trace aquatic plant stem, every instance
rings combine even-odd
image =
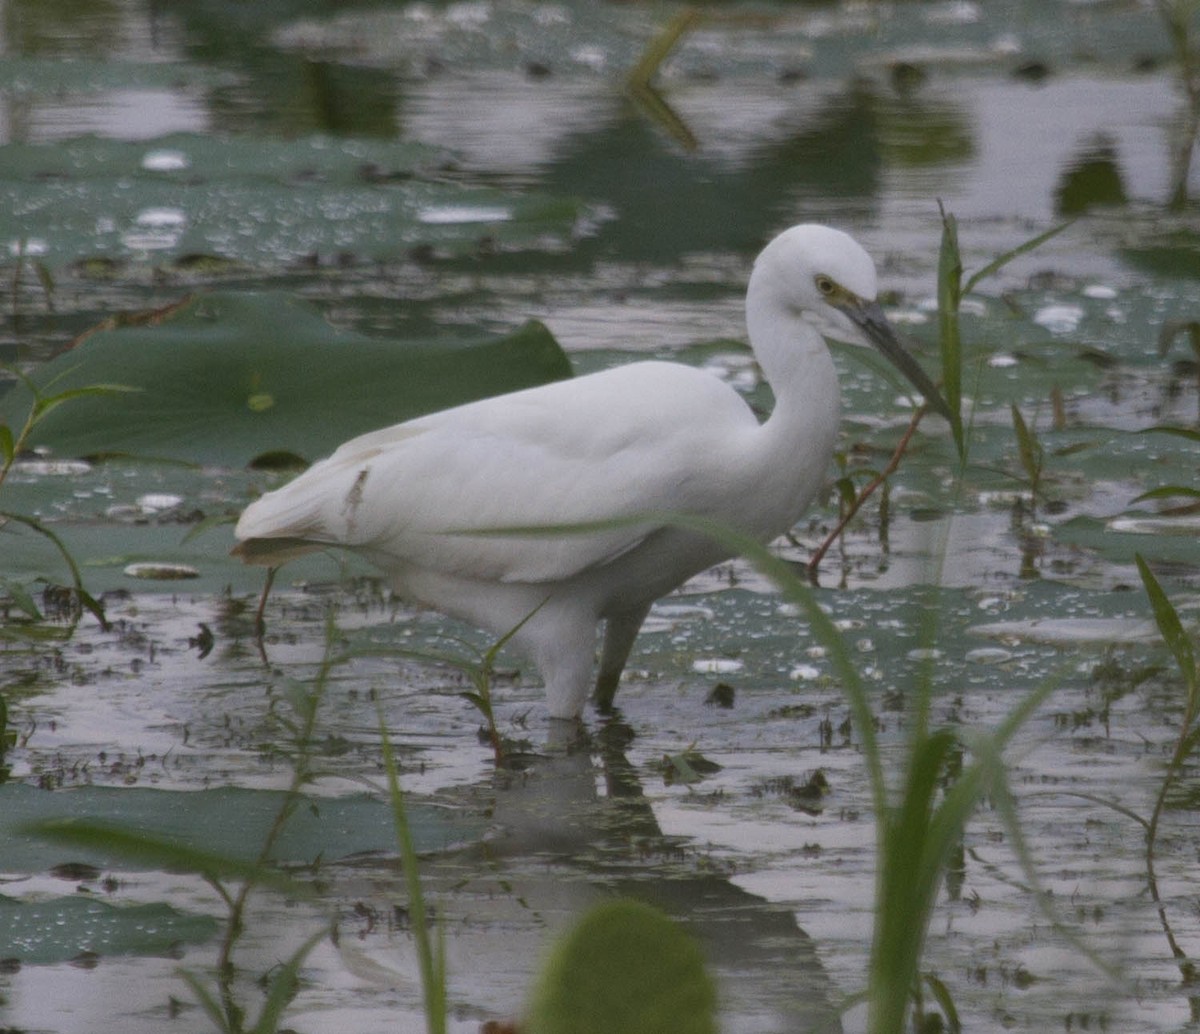
[[[897,470],[902,458],[905,453],[920,422],[928,408],[926,404],[922,404],[915,411],[906,430],[888,463],[880,473],[857,494],[835,527],[818,548],[808,562],[807,571],[810,582],[814,586],[819,584],[819,566],[831,546],[843,533],[850,522],[854,518],[870,496]]]
[[[336,638],[336,609],[331,605],[327,615],[324,653],[311,691],[301,698],[300,721],[295,734],[296,752],[291,779],[283,801],[256,856],[255,867],[264,870],[270,865],[273,851],[286,825],[299,803],[303,786],[312,780],[311,753],[316,719],[335,660],[334,649]],[[231,894],[214,879],[208,880],[228,905],[229,915],[216,962],[217,978],[222,1008],[230,1031],[242,1031],[244,1011],[237,1003],[233,991],[233,979],[236,971],[233,962],[233,954],[244,928],[244,917],[250,895],[258,887],[258,881],[252,876],[244,880],[236,892]],[[316,941],[311,941],[303,950],[307,952]]]
[[[436,947],[430,936],[425,901],[420,879],[417,856],[408,820],[403,793],[399,784],[398,774],[381,703],[377,701],[381,745],[393,815],[393,822],[407,889],[408,909],[418,956],[428,1034],[446,1034],[447,1008],[445,951],[442,927],[438,925],[438,937]]]
[[[1145,823],[1146,852],[1145,857],[1148,889],[1155,904],[1168,945],[1179,969],[1184,988],[1194,988],[1200,976],[1196,966],[1178,942],[1161,896],[1155,866],[1156,847],[1160,822],[1166,806],[1168,795],[1200,741],[1200,728],[1196,725],[1200,714],[1200,671],[1191,639],[1184,628],[1177,611],[1143,557],[1138,553],[1135,560],[1161,636],[1173,655],[1183,680],[1186,694],[1180,732],[1158,791],[1150,817]],[[1188,1000],[1193,1020],[1200,1019],[1200,996],[1188,994]]]
[[[651,89],[651,85],[661,66],[684,35],[692,29],[702,18],[701,12],[689,5],[680,10],[646,46],[639,61],[629,73],[626,82],[628,88],[633,91]]]

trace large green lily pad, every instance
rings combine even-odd
[[[506,336],[431,343],[380,339],[332,328],[313,307],[280,293],[211,293],[194,299],[155,325],[131,326],[96,333],[35,371],[31,379],[44,395],[97,384],[120,384],[135,391],[75,398],[51,411],[37,427],[31,445],[47,446],[60,457],[126,454],[232,467],[245,465],[268,453],[286,452],[311,462],[354,435],[452,405],[571,376],[570,363],[548,330],[534,321]],[[28,389],[19,385],[0,400],[0,422],[19,428],[33,403]]]
[[[60,846],[28,833],[29,825],[57,820],[83,820],[110,824],[122,830],[242,862],[254,862],[285,797],[282,792],[230,787],[196,791],[88,786],[50,791],[19,783],[0,784],[0,873],[37,873],[68,862],[129,871],[158,867],[148,861],[142,863],[125,851],[114,853],[97,846]],[[390,805],[382,798],[357,793],[348,797],[306,798],[292,814],[272,853],[274,860],[309,863],[321,858],[330,860],[368,851],[394,852],[395,842]],[[419,851],[439,850],[480,837],[481,829],[474,817],[413,801],[408,806],[410,824]]]

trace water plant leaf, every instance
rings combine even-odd
[[[963,295],[971,293],[980,282],[996,273],[1011,261],[1039,247],[1044,243],[1066,230],[1073,224],[1074,220],[1068,220],[1041,233],[998,256],[979,270],[967,278],[962,291]]]
[[[958,1013],[949,990],[942,980],[932,973],[925,973],[922,978],[929,988],[945,1020],[946,1028],[950,1034],[961,1034],[962,1026]]]
[[[0,511],[0,526],[7,521],[27,527],[53,544],[59,556],[70,572],[72,580],[72,591],[79,606],[88,610],[102,628],[108,629],[108,623],[102,604],[85,589],[79,568],[71,552],[59,536],[39,520],[19,513]]]
[[[0,577],[0,593],[7,597],[10,603],[29,619],[35,621],[42,620],[42,615],[35,601],[22,584],[10,579]]]
[[[1011,402],[1010,408],[1020,461],[1028,479],[1031,491],[1036,497],[1038,489],[1044,456],[1044,450],[1036,434],[1028,425],[1016,404]]]
[[[1185,630],[1176,610],[1142,555],[1136,554],[1135,559],[1145,590],[1150,601],[1154,618],[1162,638],[1171,652],[1189,689],[1189,696],[1194,692],[1199,678],[1192,641]]]
[[[323,928],[312,935],[283,963],[272,971],[268,992],[257,1021],[248,1034],[276,1034],[282,1014],[299,989],[299,975],[300,969],[308,955],[328,934]]]
[[[1200,429],[1170,425],[1157,425],[1140,430],[1138,433],[1144,434],[1155,433],[1160,433],[1174,435],[1188,440],[1200,442]]]
[[[71,350],[34,370],[29,387],[19,384],[0,400],[0,421],[13,423],[35,403],[31,394],[53,384],[57,398],[71,397],[72,404],[44,412],[28,442],[66,456],[126,454],[237,467],[270,453],[286,452],[310,462],[354,435],[451,405],[570,376],[570,364],[546,327],[532,322],[505,336],[442,342],[394,341],[333,329],[312,306],[280,293],[215,293],[195,298],[153,326],[126,326],[91,334]],[[117,382],[137,391],[116,401],[95,386]]]
[[[955,437],[961,454],[963,446],[961,438],[961,405],[962,398],[961,379],[962,355],[958,313],[963,293],[962,282],[963,268],[959,249],[955,216],[943,210],[941,214],[943,224],[937,271],[937,305],[942,365],[942,388],[947,403],[952,413],[958,416],[954,426]]]
[[[70,860],[129,871],[173,864],[196,870],[186,857],[166,859],[167,850],[210,852],[228,865],[255,863],[259,848],[283,801],[283,792],[229,787],[195,791],[177,791],[139,787],[84,786],[51,791],[16,782],[0,785],[0,872],[43,872],[64,860],[64,849],[23,831],[31,824],[57,822],[56,833],[61,844],[72,838]],[[364,794],[327,798],[304,797],[275,845],[272,859],[285,862],[309,862],[330,852],[332,842],[340,854],[391,850],[389,811],[386,802]],[[482,832],[474,820],[443,809],[413,802],[410,807],[410,822],[419,850],[435,850],[476,839]],[[106,841],[101,825],[128,833],[126,853],[116,841]]]
[[[191,276],[208,265],[271,269],[315,258],[394,261],[415,252],[452,256],[477,255],[481,246],[530,251],[566,245],[585,210],[577,200],[452,182],[437,172],[447,159],[446,151],[410,141],[331,138],[315,135],[293,138],[175,133],[148,142],[81,136],[65,141],[0,145],[0,241],[27,240],[39,253],[35,269],[48,299],[53,291],[50,270],[74,264],[76,269],[105,268],[113,275],[146,262]]]
[[[212,917],[185,913],[163,903],[117,905],[89,896],[71,896],[25,901],[0,895],[0,926],[4,931],[3,954],[24,964],[51,964],[72,960],[86,953],[102,956],[127,955],[162,955],[175,950],[180,943],[201,943],[214,936],[220,924]]]
[[[1200,498],[1200,490],[1186,486],[1178,486],[1169,485],[1157,487],[1141,494],[1132,499],[1131,503],[1181,497],[1190,498]]]
[[[420,876],[418,858],[411,827],[409,805],[400,786],[394,754],[383,714],[382,703],[377,701],[380,735],[395,837],[403,868],[414,937],[417,947],[428,1034],[445,1034],[447,1017],[447,997],[445,945],[441,927],[436,942],[430,935],[425,896]]]
[[[629,900],[618,900],[595,907],[556,945],[538,983],[526,1028],[528,1034],[658,1034],[667,1030],[677,1034],[716,1034],[716,994],[697,945],[681,927],[649,905]]]

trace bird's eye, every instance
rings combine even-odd
[[[834,294],[837,288],[836,284],[830,277],[823,275],[818,275],[815,280],[817,288],[821,294],[828,297]]]

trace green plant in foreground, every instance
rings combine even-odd
[[[716,992],[698,947],[679,925],[652,907],[632,900],[617,900],[594,907],[557,943],[538,978],[524,1031],[534,1034],[716,1034]]]
[[[411,926],[416,944],[428,1034],[445,1034],[447,1027],[447,979],[443,927],[438,926],[436,941],[431,937],[427,910],[419,872],[419,864],[407,817],[404,796],[400,787],[395,760],[382,710],[379,703],[379,724],[382,750],[397,842],[406,884]]]
[[[739,550],[803,611],[814,636],[826,647],[848,702],[866,763],[876,823],[876,882],[875,923],[865,991],[858,999],[867,1002],[869,1034],[899,1034],[904,1031],[922,982],[928,986],[948,1022],[953,1022],[952,1000],[942,983],[920,970],[926,935],[946,869],[979,802],[988,797],[1004,819],[1013,848],[1028,873],[1032,872],[1013,801],[1008,791],[1002,751],[1048,696],[1054,687],[1049,683],[1027,694],[992,731],[931,727],[932,679],[926,674],[909,695],[906,749],[898,782],[890,786],[885,775],[884,755],[875,733],[875,717],[867,690],[857,671],[847,645],[811,591],[789,571],[786,563],[755,543],[741,541]]]
[[[6,423],[0,422],[0,489],[2,489],[16,462],[26,448],[32,432],[45,417],[60,406],[78,398],[127,392],[133,390],[117,384],[98,384],[64,391],[54,394],[44,394],[26,377],[18,371],[6,369],[7,373],[19,380],[32,394],[33,403],[23,425],[15,431]],[[0,509],[0,529],[9,522],[27,527],[51,542],[63,559],[71,575],[74,599],[80,607],[90,612],[103,627],[108,626],[101,604],[90,595],[84,587],[78,566],[62,540],[42,522],[30,516]],[[29,592],[19,583],[0,577],[0,587],[30,620],[41,620],[42,616]]]
[[[1159,631],[1175,661],[1182,678],[1184,692],[1183,711],[1178,736],[1148,819],[1132,816],[1143,825],[1146,845],[1145,860],[1148,887],[1171,951],[1186,986],[1193,986],[1200,977],[1196,965],[1186,953],[1176,938],[1159,891],[1155,862],[1160,824],[1170,792],[1182,777],[1187,763],[1200,744],[1200,669],[1192,641],[1183,626],[1178,613],[1144,559],[1138,554],[1135,559]],[[1189,996],[1193,1019],[1200,1019],[1200,997]]]
[[[245,931],[249,900],[256,891],[270,889],[297,899],[312,899],[313,889],[281,872],[271,859],[291,816],[303,801],[302,790],[314,778],[313,755],[317,718],[334,662],[334,623],[332,610],[327,621],[325,653],[311,686],[288,681],[284,697],[293,714],[281,720],[291,739],[292,775],[282,803],[252,862],[178,844],[170,839],[102,821],[61,820],[35,824],[28,831],[34,835],[65,844],[98,849],[150,867],[198,874],[217,894],[226,908],[225,926],[215,965],[214,987],[193,971],[179,971],[213,1025],[224,1034],[276,1034],[285,1010],[298,989],[298,971],[313,948],[329,934],[325,927],[315,932],[259,982],[268,989],[256,1018],[251,1022],[237,992],[238,970],[233,957]]]

